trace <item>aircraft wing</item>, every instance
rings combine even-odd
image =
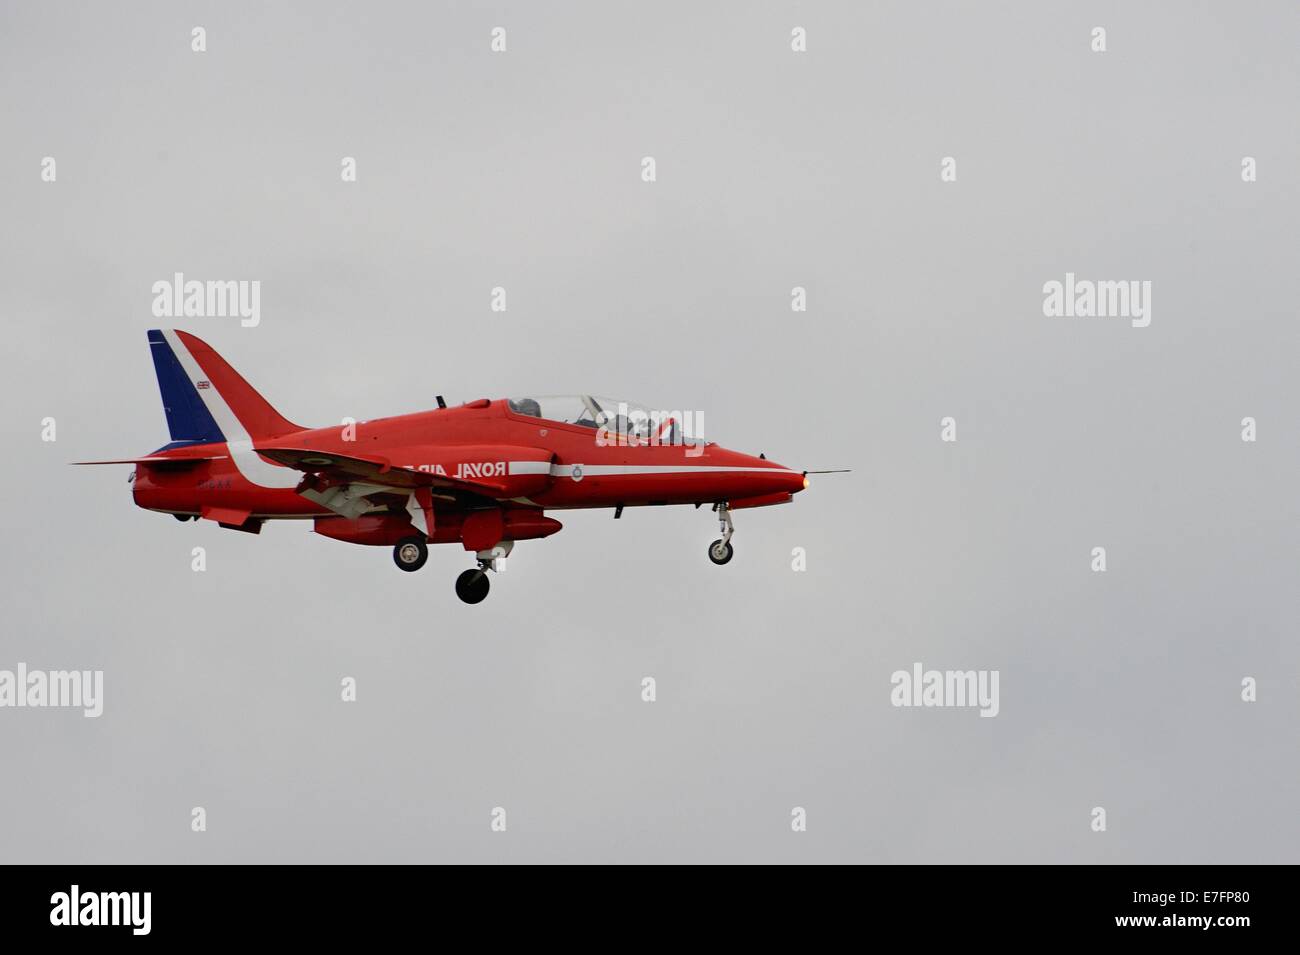
[[[504,489],[491,483],[465,480],[394,465],[388,459],[381,457],[347,456],[327,451],[274,447],[254,447],[256,452],[276,462],[312,475],[319,475],[338,483],[356,483],[403,491],[428,488],[436,492],[440,489],[491,498],[500,496]]]

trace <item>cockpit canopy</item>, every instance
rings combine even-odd
[[[604,407],[590,396],[578,395],[562,395],[513,398],[508,400],[509,408],[516,413],[583,427],[597,428],[604,423]]]
[[[690,442],[703,436],[695,433],[700,428],[692,426],[697,418],[689,413],[655,410],[636,402],[591,395],[563,395],[507,398],[509,409],[515,413],[581,427],[604,430],[614,434],[645,440],[650,438]]]

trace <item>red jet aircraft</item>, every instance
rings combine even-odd
[[[285,419],[210,346],[183,330],[150,330],[148,336],[172,441],[143,458],[77,464],[134,463],[133,496],[137,506],[186,520],[209,519],[223,527],[257,533],[266,519],[312,519],[317,534],[351,543],[390,546],[398,568],[414,572],[426,563],[429,543],[459,543],[478,560],[456,580],[456,594],[467,603],[480,603],[489,590],[488,574],[519,540],[547,537],[563,528],[546,510],[613,508],[617,519],[625,506],[711,503],[720,520],[722,536],[708,547],[711,561],[723,565],[732,559],[732,510],[785,503],[808,485],[806,473],[683,436],[680,421],[651,416],[638,406],[586,395],[479,400],[423,412],[317,429],[304,428]]]

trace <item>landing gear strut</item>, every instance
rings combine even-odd
[[[404,571],[411,572],[419,570],[425,563],[428,557],[428,550],[426,542],[419,536],[408,536],[399,541],[394,548],[393,555],[396,565]]]
[[[734,552],[730,540],[734,532],[734,527],[728,505],[724,502],[720,502],[713,507],[719,516],[720,528],[723,533],[723,537],[713,542],[709,547],[708,551],[709,559],[717,565],[724,565],[732,559]]]

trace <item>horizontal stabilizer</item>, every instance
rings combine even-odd
[[[129,464],[135,465],[148,464],[162,464],[183,465],[194,464],[207,461],[222,460],[226,459],[225,455],[215,456],[177,457],[161,455],[152,455],[135,458],[106,460],[69,462],[73,465],[96,465]]]

